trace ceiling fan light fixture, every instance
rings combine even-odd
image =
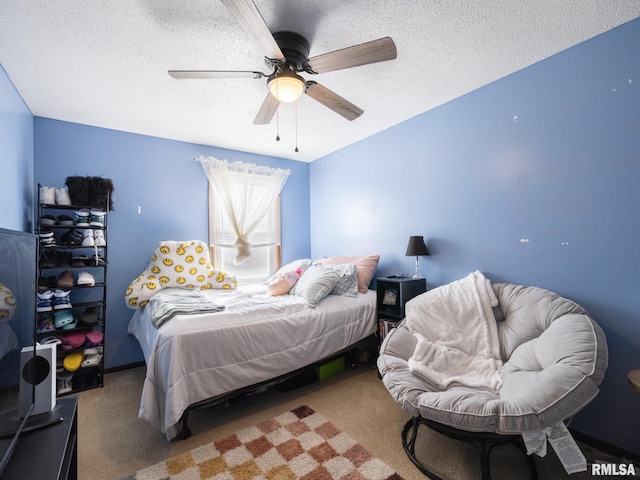
[[[284,70],[283,71],[270,77],[268,83],[271,94],[281,102],[294,102],[303,94],[306,86],[303,78],[295,73]]]

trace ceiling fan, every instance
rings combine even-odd
[[[265,56],[265,62],[272,72],[215,70],[168,70],[169,75],[177,79],[266,78],[269,90],[263,103],[254,120],[253,124],[260,125],[270,123],[281,102],[295,101],[304,93],[348,120],[352,121],[362,114],[363,110],[331,90],[314,81],[304,79],[299,73],[317,74],[369,64],[395,59],[397,55],[396,46],[391,38],[387,37],[308,58],[310,45],[304,37],[296,33],[286,31],[271,33],[261,15],[252,0],[221,0],[243,28],[260,48]]]

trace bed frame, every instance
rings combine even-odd
[[[369,348],[378,343],[377,335],[373,334],[356,343],[341,350],[323,359],[293,371],[274,378],[206,399],[188,406],[183,413],[179,420],[179,427],[176,437],[184,440],[189,438],[192,434],[191,429],[188,424],[190,412],[197,410],[214,406],[223,403],[229,404],[240,397],[264,392],[269,388],[281,384],[317,367],[342,356],[346,356],[346,362],[352,370],[357,368],[357,354],[360,349]]]

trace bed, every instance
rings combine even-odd
[[[375,308],[376,292],[358,293],[354,296],[328,295],[311,308],[307,298],[293,294],[270,296],[265,285],[248,285],[232,290],[207,290],[200,293],[225,310],[210,313],[177,314],[158,328],[152,323],[151,306],[136,310],[127,329],[140,343],[147,367],[140,406],[139,415],[163,432],[169,440],[179,435],[186,439],[190,431],[186,423],[190,409],[203,403],[212,403],[249,387],[263,385],[274,379],[283,379],[290,373],[344,351],[373,335],[376,330]]]

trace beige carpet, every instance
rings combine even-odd
[[[235,433],[228,437],[197,448],[186,453],[141,470],[122,480],[228,480],[249,480],[253,479],[276,480],[403,480],[390,467],[374,457],[348,435],[342,432],[324,417],[307,406],[301,406]]]
[[[272,389],[264,393],[243,398],[229,405],[221,405],[193,412],[189,418],[193,435],[188,439],[167,442],[165,436],[137,417],[144,372],[142,367],[106,375],[104,388],[79,393],[79,409],[78,478],[82,480],[116,480],[163,461],[216,441],[300,406],[307,405],[348,435],[406,480],[420,480],[425,478],[409,460],[403,450],[400,437],[401,428],[409,418],[392,399],[377,376],[376,370],[361,364],[357,370],[346,370],[327,380],[287,392]],[[444,479],[473,480],[479,478],[479,459],[473,446],[457,442],[425,429],[418,438],[419,457]],[[508,479],[513,480],[529,478],[526,461],[514,446],[496,447],[492,452],[493,480]],[[545,458],[536,458],[540,479],[593,479],[589,472],[568,476],[551,450]]]

